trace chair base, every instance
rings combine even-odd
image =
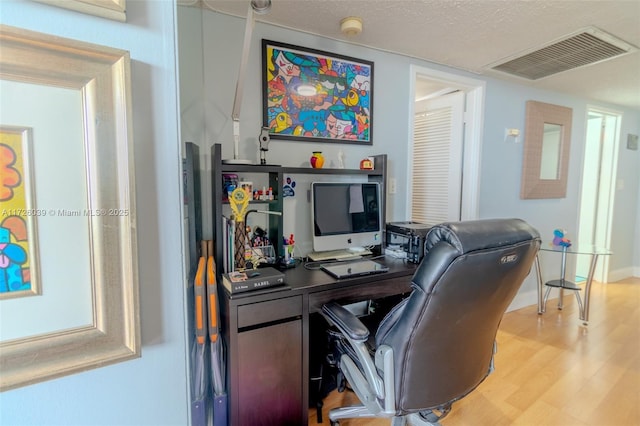
[[[442,426],[438,421],[430,421],[426,419],[418,413],[414,413],[404,416],[395,416],[382,412],[373,415],[365,405],[357,405],[355,406],[341,407],[330,410],[329,414],[330,426],[339,426],[339,419],[358,418],[384,418],[386,417],[391,419],[391,426]]]

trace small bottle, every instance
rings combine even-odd
[[[268,200],[272,201],[274,198],[273,199],[273,194],[272,187],[269,187],[268,194]]]

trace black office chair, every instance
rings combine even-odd
[[[413,291],[382,320],[375,335],[376,352],[373,358],[365,345],[370,333],[360,320],[334,301],[324,305],[322,311],[326,319],[338,328],[357,354],[357,362],[346,353],[340,356],[340,368],[363,405],[337,408],[330,411],[329,416],[332,425],[338,425],[338,419],[360,417],[392,417],[392,426],[399,426],[408,421],[413,425],[436,425],[450,410],[452,404],[474,390],[493,370],[493,356],[496,350],[495,337],[502,317],[529,272],[540,245],[539,233],[524,221],[517,219],[490,219],[436,225],[426,236],[425,255],[412,280]]]

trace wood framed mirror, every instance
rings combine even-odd
[[[526,101],[526,119],[524,152],[521,187],[521,199],[529,199],[562,198],[566,196],[571,135],[572,115],[572,108],[534,101]]]

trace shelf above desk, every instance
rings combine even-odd
[[[252,182],[255,178],[261,181],[260,186],[272,189],[273,200],[267,202],[252,200],[251,203],[262,203],[264,210],[283,213],[282,215],[269,217],[267,226],[268,236],[272,242],[277,256],[283,256],[284,250],[282,239],[284,235],[285,221],[290,220],[284,215],[285,181],[290,175],[325,176],[350,176],[359,181],[375,182],[380,184],[381,205],[386,207],[387,158],[385,154],[372,155],[374,162],[374,170],[325,168],[295,167],[270,164],[265,165],[251,164],[227,164],[222,161],[222,145],[214,144],[211,148],[211,197],[213,201],[212,210],[212,238],[215,242],[215,260],[218,267],[218,273],[228,272],[225,268],[227,263],[223,256],[224,250],[223,226],[222,219],[224,206],[227,210],[229,203],[224,201],[225,195],[223,190],[224,174],[231,174],[258,175],[250,177]],[[386,208],[381,208],[381,222],[386,224]]]
[[[245,165],[221,164],[221,172],[248,173],[272,173],[295,174],[324,175],[322,174],[339,175],[352,175],[375,176],[381,176],[384,172],[381,170],[340,169],[332,168],[295,167],[272,165]]]

